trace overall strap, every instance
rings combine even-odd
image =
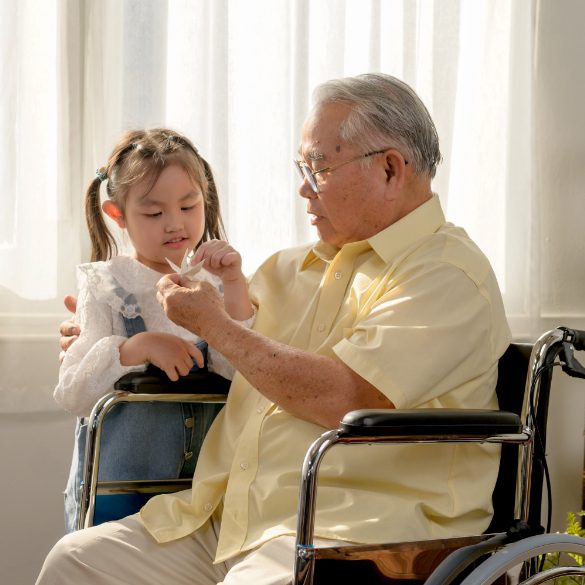
[[[208,345],[206,341],[201,340],[195,344],[201,352],[203,356],[204,360],[204,364],[203,368],[199,368],[199,367],[195,361],[193,362],[193,366],[190,372],[193,373],[199,371],[205,370],[207,367],[207,363]]]
[[[135,296],[132,292],[124,296],[120,294],[125,305],[133,305],[135,308],[133,317],[126,316],[123,311],[120,312],[126,332],[127,337],[129,338],[138,333],[145,332],[146,328],[144,320],[141,314],[141,309],[138,304]],[[126,293],[122,288],[117,288],[115,293]]]

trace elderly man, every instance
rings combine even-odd
[[[496,279],[487,260],[463,230],[445,222],[438,198],[430,188],[440,156],[437,132],[426,108],[409,86],[388,75],[371,74],[328,82],[315,90],[315,105],[304,126],[297,165],[302,181],[299,191],[320,237],[318,243],[276,253],[261,266],[250,282],[250,294],[258,311],[253,331],[230,319],[213,289],[204,283],[181,283],[177,274],[162,278],[158,295],[170,319],[205,338],[231,361],[237,370],[226,406],[208,433],[190,491],[153,498],[138,515],[69,535],[56,544],[45,564],[38,583],[114,583],[283,584],[291,582],[299,473],[306,447],[327,428],[335,427],[347,411],[363,408],[497,408],[495,393],[498,359],[509,344],[509,332]],[[492,512],[490,498],[498,467],[498,447],[474,445],[395,446],[333,450],[322,466],[315,534],[321,541],[367,543],[447,537],[481,532],[488,526]]]

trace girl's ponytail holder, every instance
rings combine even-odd
[[[100,181],[101,182],[105,181],[108,177],[107,175],[106,168],[105,167],[101,167],[96,170],[96,175]]]

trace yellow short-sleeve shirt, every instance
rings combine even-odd
[[[397,408],[498,408],[495,393],[498,360],[509,344],[510,336],[499,289],[489,262],[463,230],[445,222],[437,195],[404,218],[366,241],[347,244],[339,251],[321,243],[279,252],[266,261],[250,281],[250,293],[258,309],[254,330],[290,345],[341,360],[386,395]],[[219,505],[223,510],[216,559],[217,563],[279,535],[295,533],[300,469],[308,446],[326,429],[293,416],[262,396],[239,374],[235,375],[226,405],[210,429],[201,452],[191,491],[155,497],[140,512],[145,526],[157,541],[166,542],[189,534],[203,524]],[[497,474],[499,449],[495,445],[376,445],[332,448],[320,468],[315,536],[362,543],[374,543],[447,537],[480,533],[488,526],[492,514],[491,495]]]

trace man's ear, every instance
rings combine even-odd
[[[383,161],[385,169],[387,183],[393,182],[395,186],[401,188],[405,180],[408,162],[404,158],[398,150],[392,149],[386,152]]]
[[[123,213],[119,206],[113,201],[107,200],[102,205],[102,209],[106,215],[112,219],[122,229],[126,227],[125,224]]]

